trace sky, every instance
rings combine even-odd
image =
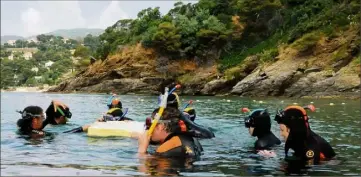
[[[168,12],[178,0],[148,1],[67,1],[7,1],[1,0],[1,35],[16,35],[25,37],[53,31],[59,29],[86,28],[99,28],[103,29],[114,24],[117,21],[121,19],[136,18],[138,12],[149,7],[160,7],[161,14],[164,14]],[[196,3],[196,0],[189,1],[181,0],[185,3]]]

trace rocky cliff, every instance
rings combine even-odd
[[[132,46],[124,48],[116,54],[103,61],[98,61],[79,73],[74,77],[64,81],[56,87],[51,88],[48,92],[99,92],[134,93],[156,94],[164,85],[174,82],[182,83],[181,94],[194,95],[211,95],[228,94],[246,96],[283,96],[290,97],[325,96],[360,97],[360,47],[360,39],[359,28],[352,28],[340,35],[332,39],[320,35],[315,42],[301,49],[297,45],[297,41],[290,45],[280,45],[278,55],[271,61],[261,61],[258,55],[249,56],[238,65],[223,72],[217,71],[217,63],[200,64],[193,60],[180,60],[174,61],[156,54],[153,50],[145,49],[140,45]]]

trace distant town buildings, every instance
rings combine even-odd
[[[63,38],[62,40],[65,44],[69,39],[68,38]]]
[[[42,76],[35,76],[35,78],[34,76],[35,80],[41,80],[42,78]]]
[[[23,55],[23,57],[27,60],[31,59],[32,58],[32,54],[34,53],[31,52],[25,52]]]
[[[28,39],[27,42],[29,43],[33,42],[36,43],[40,42],[35,38],[30,38],[32,39]]]
[[[33,67],[31,70],[31,71],[38,72],[39,69],[37,67]]]
[[[10,60],[13,60],[14,57],[12,52],[10,56],[8,56],[9,61]]]
[[[27,60],[31,59],[34,56],[32,55],[38,51],[38,49],[36,48],[7,48],[6,50],[11,52],[10,56],[8,56],[9,61],[14,59],[14,54],[17,53],[21,53],[22,56]]]
[[[46,64],[45,62],[45,67],[49,68],[49,67],[53,65],[54,62],[50,61],[49,60]]]
[[[16,40],[9,40],[6,42],[10,45],[15,45]]]

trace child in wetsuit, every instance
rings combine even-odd
[[[325,139],[321,137],[311,130],[308,121],[309,117],[307,116],[305,108],[298,106],[289,106],[284,110],[280,111],[276,114],[275,119],[280,126],[281,132],[281,136],[283,136],[286,141],[285,148],[286,161],[299,160],[303,161],[312,162],[316,164],[325,159],[333,158],[336,154],[331,146]],[[289,149],[295,150],[293,156],[288,156]]]
[[[245,127],[248,128],[251,135],[257,137],[257,141],[255,143],[255,148],[257,151],[262,150],[268,150],[272,147],[276,145],[280,145],[281,141],[272,133],[271,128],[271,121],[270,116],[266,109],[257,109],[250,113],[250,114],[245,120]]]

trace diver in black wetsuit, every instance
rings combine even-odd
[[[289,106],[284,110],[278,111],[275,117],[275,121],[276,120],[280,126],[281,134],[286,141],[285,148],[286,161],[291,162],[297,161],[306,162],[310,164],[316,164],[323,160],[333,158],[336,154],[331,146],[325,139],[321,137],[311,130],[308,120],[309,118],[307,115],[305,108],[314,109],[313,106],[304,107],[296,106]],[[293,156],[288,156],[289,149],[295,150]]]
[[[266,109],[257,109],[250,113],[250,114],[245,120],[245,127],[250,129],[249,130],[249,131],[252,136],[256,136],[258,138],[256,142],[255,143],[255,149],[258,150],[267,150],[276,145],[280,145],[281,141],[272,133],[271,128],[271,121],[270,116]]]

